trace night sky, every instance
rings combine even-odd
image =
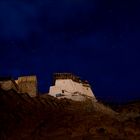
[[[52,83],[52,76],[54,72],[71,72],[89,81],[95,93],[95,96],[99,97],[105,100],[119,101],[127,101],[140,98],[140,54],[139,56],[140,48],[140,5],[139,1],[133,0],[64,0],[0,0],[0,76],[8,76],[10,75],[16,78],[21,75],[31,75],[36,74],[38,78],[40,92],[48,92],[48,88]]]

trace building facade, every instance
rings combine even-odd
[[[57,73],[55,74],[54,75],[54,85],[50,87],[49,91],[49,95],[59,98],[69,98],[73,100],[84,100],[85,98],[86,97],[95,99],[95,97],[91,88],[88,82],[86,81],[84,81],[80,80],[80,78],[70,73]]]

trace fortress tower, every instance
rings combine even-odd
[[[38,93],[37,88],[37,80],[36,76],[22,76],[24,77],[19,77],[17,81],[16,79],[16,83],[18,84],[19,89],[19,93],[27,93],[32,97],[38,96],[37,95],[37,91]]]
[[[73,100],[84,100],[85,98],[84,96],[91,98],[94,98],[96,100],[91,88],[88,82],[86,81],[84,81],[80,80],[80,78],[70,73],[55,73],[54,76],[54,86],[51,86],[49,91],[49,95],[59,98],[69,98]]]

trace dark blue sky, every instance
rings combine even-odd
[[[139,56],[140,48],[140,14],[139,1],[121,0],[63,0],[19,0],[0,0],[0,75],[11,75],[15,78],[22,75],[36,74],[38,77],[40,92],[48,91],[48,87],[52,84],[52,74],[55,72],[71,72],[82,77],[83,79],[87,79],[92,86],[96,96],[101,97],[106,100],[122,101],[140,98],[140,54]]]

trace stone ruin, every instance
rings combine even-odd
[[[12,89],[16,91],[17,91],[17,92],[22,94],[23,93],[27,93],[32,97],[33,97],[37,96],[38,92],[37,84],[37,80],[36,76],[22,76],[24,77],[19,77],[17,78],[19,79],[15,80],[10,77],[0,77],[0,87],[4,90],[8,90]]]
[[[89,81],[82,80],[77,76],[74,75],[70,73],[55,73],[54,76],[53,82],[54,82],[53,86],[50,86],[49,92],[48,94],[55,97],[59,99],[62,98],[66,98],[74,100],[79,101],[85,100],[86,98],[90,98],[96,101],[96,99],[89,83],[87,82]],[[33,76],[25,76],[19,77],[17,78],[19,79],[15,80],[10,77],[6,77],[4,78],[0,77],[0,87],[5,90],[8,90],[13,89],[18,93],[23,94],[27,93],[32,97],[36,97],[38,94],[37,78],[34,74]]]
[[[19,89],[17,84],[13,78],[11,77],[0,77],[0,88],[4,89],[2,90],[6,90],[15,89],[13,90],[18,91],[18,89]]]
[[[27,93],[32,97],[38,96],[37,95],[38,89],[37,91],[38,87],[37,89],[37,80],[36,76],[22,76],[24,77],[19,77],[17,81],[17,82],[19,89],[19,93]]]

